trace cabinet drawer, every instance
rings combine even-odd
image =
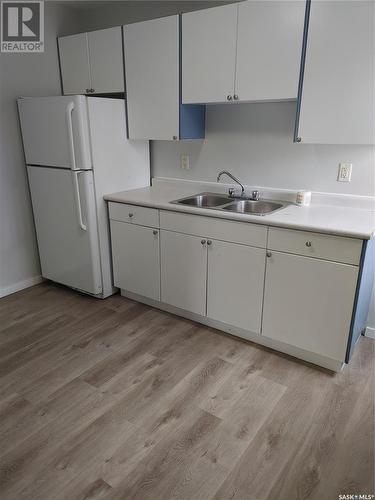
[[[265,248],[267,239],[267,227],[260,225],[201,216],[187,214],[183,214],[167,211],[160,211],[160,227],[172,231],[225,241]]]
[[[134,223],[140,225],[154,227],[159,227],[159,211],[156,209],[133,205],[127,204],[109,202],[109,218],[112,220],[117,220],[117,221]]]
[[[362,240],[344,237],[308,232],[275,228],[269,228],[268,248],[272,250],[276,250],[284,252],[344,263],[356,265],[359,265],[362,246]]]

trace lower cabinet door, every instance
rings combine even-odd
[[[206,288],[207,266],[207,252],[206,239],[200,237],[167,231],[161,231],[161,300],[164,302],[174,306],[200,315],[206,315]]]
[[[209,240],[208,253],[207,317],[220,321],[256,333],[260,333],[261,325],[262,308],[266,254],[266,250],[243,245],[213,240]]]
[[[111,220],[111,229],[114,283],[119,288],[156,300],[160,300],[160,259],[159,236],[159,230],[157,229]]]
[[[354,266],[306,257],[276,252],[272,252],[271,256],[267,259],[262,334],[270,338],[340,361],[344,361],[353,308],[358,272],[358,267]]]

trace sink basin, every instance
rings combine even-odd
[[[211,208],[221,206],[226,204],[230,202],[231,198],[228,196],[215,193],[199,193],[199,194],[185,198],[173,201],[172,203],[204,208]]]
[[[284,203],[262,200],[238,200],[224,207],[223,210],[233,212],[246,214],[263,215],[271,213],[281,209],[286,205]]]
[[[289,204],[277,201],[242,199],[234,199],[225,194],[205,192],[173,201],[169,203],[196,207],[245,214],[259,215],[260,216],[272,213],[283,208]]]

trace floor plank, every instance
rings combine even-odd
[[[264,500],[337,499],[339,494],[374,493],[374,341],[361,337],[351,363],[338,375],[290,357],[116,295],[101,301],[47,282],[0,300],[0,496],[2,500],[171,500]]]

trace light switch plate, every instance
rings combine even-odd
[[[340,182],[349,182],[351,181],[352,169],[352,163],[340,163],[339,165],[338,176],[337,180]]]
[[[180,158],[180,165],[181,169],[184,169],[189,170],[190,168],[190,166],[189,155],[185,154],[182,154]]]

